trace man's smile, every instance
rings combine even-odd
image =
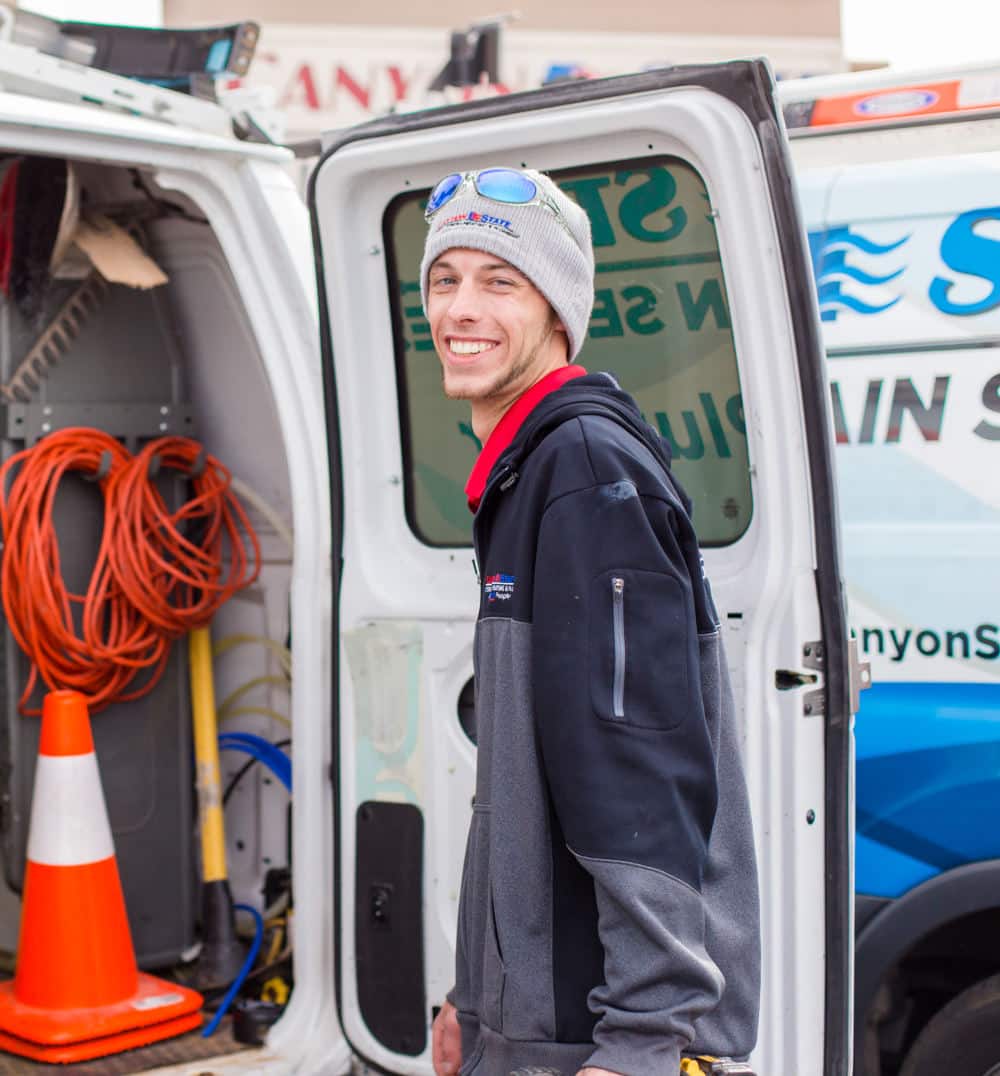
[[[446,340],[449,352],[453,356],[463,358],[475,356],[498,347],[497,341],[480,338],[464,338],[449,336]]]

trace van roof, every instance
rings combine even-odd
[[[192,36],[226,46],[225,55],[242,71],[248,66],[257,31],[255,23],[201,32],[181,32],[59,22],[28,12],[19,12],[0,2],[0,121],[17,124],[29,121],[33,127],[65,128],[68,123],[85,131],[243,156],[288,157],[287,150],[243,141],[234,135],[233,115],[219,102],[170,88],[159,78],[128,77],[97,65],[117,35],[129,33],[143,35],[146,57],[152,56],[150,42],[160,47],[153,66],[165,70],[169,65],[160,54],[186,56],[177,39]],[[179,85],[202,79],[211,80],[228,70],[219,60],[207,70],[171,70]],[[90,38],[66,37],[67,28],[90,34]],[[236,49],[226,35],[241,45]]]
[[[28,128],[34,131],[72,132],[84,139],[91,135],[161,146],[168,146],[209,152],[220,155],[273,160],[283,162],[293,159],[292,151],[285,147],[242,141],[233,136],[155,120],[118,110],[96,107],[92,103],[45,99],[23,92],[13,92],[0,90],[0,125]],[[0,82],[4,81],[2,63],[0,63]],[[39,152],[46,152],[45,146],[38,144]]]

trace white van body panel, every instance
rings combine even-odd
[[[826,138],[839,164],[815,168],[817,135],[792,143],[795,154],[803,146],[807,165],[799,171],[805,219],[812,240],[840,445],[837,454],[852,621],[877,681],[996,683],[1000,676],[997,655],[995,564],[1000,541],[1000,486],[995,480],[1000,414],[996,380],[1000,342],[1000,151],[940,155],[942,145],[956,150],[967,144],[959,133],[933,128],[894,133],[920,135],[929,155],[919,162],[897,161],[846,166],[836,146],[846,139],[881,139],[874,131]],[[895,513],[881,510],[892,489],[899,503]],[[911,585],[919,577],[928,580],[926,589]],[[920,498],[926,498],[927,514],[919,513]]]
[[[863,658],[871,663],[873,688],[862,700],[857,728],[857,899],[864,922],[857,938],[855,1069],[881,1053],[883,1065],[910,1067],[931,1038],[950,1026],[940,1007],[959,1004],[962,950],[978,954],[978,925],[971,912],[995,915],[999,847],[993,829],[978,822],[996,809],[996,720],[1000,707],[1000,486],[997,471],[1000,431],[1000,128],[997,68],[991,66],[818,80],[781,87],[785,104],[838,101],[816,125],[793,129],[791,147],[819,292],[830,377],[850,619]],[[856,95],[881,86],[915,114],[851,120]],[[932,986],[920,958],[943,938],[957,959],[948,962],[948,978]],[[937,89],[956,91],[952,112],[916,115]],[[986,883],[971,901],[963,899],[963,885],[979,875]],[[936,991],[935,1012],[914,1007],[915,996]],[[988,973],[966,964],[969,982]]]

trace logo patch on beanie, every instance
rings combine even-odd
[[[471,211],[455,215],[443,219],[439,225],[438,230],[448,227],[457,226],[472,226],[481,227],[500,232],[514,238],[518,238],[518,233],[513,229],[511,221],[492,215]]]

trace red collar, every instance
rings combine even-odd
[[[474,513],[478,508],[490,473],[502,454],[511,444],[525,420],[541,400],[571,380],[585,375],[587,370],[577,365],[568,365],[552,371],[523,393],[504,414],[491,434],[477,459],[465,487],[469,508]]]

